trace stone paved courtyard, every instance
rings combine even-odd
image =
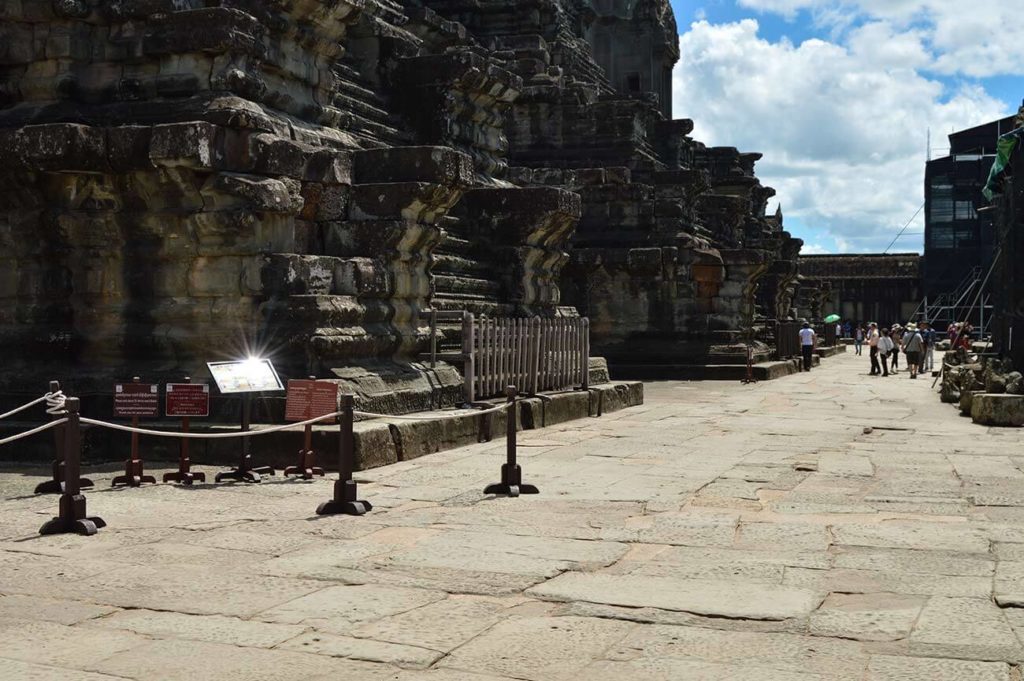
[[[56,497],[32,497],[39,471],[5,469],[0,485],[0,678],[72,681],[130,679],[326,680],[431,679],[436,681],[685,679],[778,681],[965,679],[980,681],[1019,679],[1024,623],[1024,462],[1020,430],[985,430],[938,401],[927,380],[867,377],[867,360],[850,354],[831,359],[815,372],[748,387],[733,383],[654,383],[643,407],[521,435],[523,475],[542,489],[540,496],[506,500],[482,497],[483,485],[496,480],[504,442],[472,446],[360,474],[363,495],[376,506],[368,516],[316,518],[312,510],[332,493],[330,482],[271,481],[257,486],[230,485],[109,490],[113,467],[91,472],[99,490],[88,494],[89,510],[110,524],[95,537],[37,537],[35,530],[56,508]]]

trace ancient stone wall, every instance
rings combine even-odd
[[[598,0],[117,0],[0,2],[0,323],[0,349],[9,357],[0,392],[32,391],[58,376],[79,392],[108,391],[110,381],[139,373],[153,380],[202,374],[202,362],[259,353],[272,356],[286,376],[314,374],[344,383],[370,408],[408,411],[460,401],[458,370],[443,363],[431,370],[418,361],[431,339],[421,313],[432,308],[506,315],[591,315],[593,347],[616,362],[696,363],[734,354],[757,320],[788,310],[798,244],[765,209],[773,192],[754,177],[755,154],[705,146],[691,138],[692,121],[668,119],[671,68],[678,56],[668,0],[617,3]],[[442,345],[457,346],[457,328],[442,328]],[[624,73],[641,67],[640,93]]]
[[[916,253],[895,254],[821,255],[800,257],[801,284],[798,294],[798,315],[815,322],[830,314],[837,314],[852,323],[867,323],[873,320],[886,327],[894,323],[906,324],[917,309],[922,299],[921,256]]]

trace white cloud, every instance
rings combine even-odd
[[[694,137],[710,145],[725,145],[766,154],[757,170],[764,183],[776,187],[786,215],[812,230],[809,241],[836,244],[836,248],[857,251],[882,250],[923,201],[923,177],[928,127],[939,140],[948,131],[972,126],[1007,114],[1005,106],[978,87],[963,87],[953,92],[916,70],[924,59],[920,36],[914,31],[894,34],[888,25],[872,23],[853,31],[847,45],[814,39],[797,45],[785,40],[773,44],[758,35],[759,23],[749,19],[729,24],[694,23],[680,39],[681,59],[674,75],[674,114],[695,120]]]
[[[1001,0],[891,0],[737,0],[738,5],[761,12],[772,12],[793,20],[801,10],[809,12],[818,25],[837,29],[841,32],[862,22],[885,23],[893,33],[901,33],[910,28],[918,29],[920,40],[931,55],[931,68],[941,74],[980,77],[1024,74],[1024,31],[1020,3]]]

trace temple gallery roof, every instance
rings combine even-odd
[[[892,278],[907,279],[916,279],[920,277],[922,257],[919,253],[900,253],[898,254],[847,254],[801,255],[799,259],[801,274],[810,277],[826,279],[832,278],[839,279],[859,278],[864,279]]]

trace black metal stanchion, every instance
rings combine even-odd
[[[352,478],[354,463],[354,437],[353,433],[354,411],[354,399],[352,395],[342,395],[340,399],[341,410],[339,440],[339,477],[334,486],[334,498],[319,505],[315,512],[319,515],[344,514],[351,515],[362,515],[371,510],[373,506],[367,501],[357,499],[357,484]]]
[[[233,469],[217,473],[214,481],[231,480],[259,483],[262,475],[275,475],[274,467],[269,466],[251,467],[251,437],[243,437],[241,458],[238,466]],[[245,393],[243,399],[242,423],[241,428],[242,432],[249,432],[251,423],[251,393]]]
[[[38,532],[43,535],[77,532],[84,535],[95,535],[98,528],[105,527],[106,523],[100,517],[87,517],[86,500],[80,488],[81,425],[79,418],[79,398],[67,398],[65,404],[67,410],[64,440],[63,468],[65,477],[63,493],[59,502],[59,515],[44,524]]]
[[[521,494],[539,494],[538,488],[532,485],[522,483],[522,474],[521,469],[517,462],[517,390],[515,386],[509,386],[506,391],[508,401],[507,424],[507,462],[501,466],[501,482],[489,486],[484,490],[484,494],[505,495],[512,497],[517,497]]]
[[[299,450],[297,465],[287,467],[283,472],[284,476],[296,475],[301,477],[306,480],[312,479],[314,475],[325,476],[323,468],[316,466],[316,457],[315,452],[312,447],[312,424],[307,424],[304,429],[304,441],[303,448]],[[316,376],[310,376],[309,380],[316,381]]]
[[[180,439],[179,444],[179,467],[178,471],[165,473],[163,477],[163,482],[177,482],[187,485],[191,485],[196,481],[205,482],[206,477],[204,472],[195,472],[191,471],[191,464],[189,450],[189,438],[185,437]],[[182,416],[182,433],[188,433],[190,429],[190,417],[186,416]],[[191,382],[191,378],[187,375],[182,382],[187,384]]]
[[[117,476],[112,480],[112,487],[121,485],[133,487],[138,487],[145,483],[156,484],[155,476],[144,474],[143,462],[139,454],[139,434],[133,431],[130,435],[130,454],[125,463],[125,475]],[[140,424],[138,416],[132,416],[131,424],[133,428],[138,428]],[[140,383],[140,377],[133,377],[133,383]]]
[[[65,476],[64,469],[64,441],[66,425],[55,428],[55,458],[52,464],[52,479],[39,484],[35,489],[36,494],[62,494]],[[49,394],[55,394],[60,391],[60,383],[56,381],[49,381]],[[80,488],[88,488],[93,487],[93,482],[86,478],[79,478],[78,484]],[[52,415],[52,421],[63,417],[59,415]]]

